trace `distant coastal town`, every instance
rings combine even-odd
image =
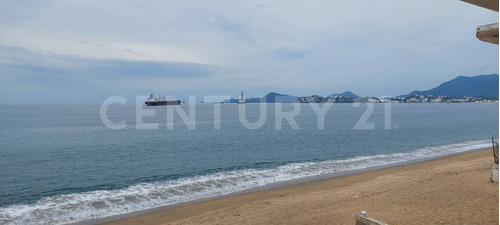
[[[415,95],[404,97],[383,97],[379,98],[375,97],[359,97],[355,98],[348,96],[334,96],[324,97],[316,95],[310,95],[312,96],[302,97],[298,98],[298,102],[303,103],[352,103],[356,102],[367,103],[428,103],[497,103],[500,101],[485,97],[473,97],[465,96],[461,98],[451,97],[446,96],[422,95]]]
[[[470,96],[458,97],[427,95],[396,96],[398,97],[367,97],[355,95],[349,92],[345,92],[346,94],[332,95],[325,97],[317,95],[298,97],[272,92],[260,98],[254,98],[246,99],[246,103],[499,103],[498,99],[487,97],[474,97]],[[229,99],[224,101],[224,103],[237,103],[239,99]]]
[[[249,98],[244,101],[248,103],[293,103],[297,102],[302,103],[391,103],[499,103],[499,74],[491,74],[489,75],[481,75],[469,77],[463,76],[459,76],[454,79],[443,83],[432,89],[424,91],[414,91],[408,94],[397,96],[387,97],[377,97],[361,96],[349,91],[346,91],[339,94],[332,94],[325,97],[318,95],[314,95],[298,97],[290,95],[271,92],[264,96],[259,98]],[[225,103],[238,103],[238,99],[233,98],[222,101]],[[242,94],[240,98],[243,98],[243,92]]]

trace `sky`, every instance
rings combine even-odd
[[[218,0],[202,1],[132,1],[128,0],[86,1],[25,0],[13,1],[0,0],[0,104],[88,104],[101,103],[110,96],[123,96],[133,103],[136,96],[149,94],[172,95],[183,100],[195,95],[199,100],[208,95],[238,96],[242,90],[247,97],[259,97],[272,91],[297,96],[317,94],[324,96],[348,90],[362,96],[397,96],[416,90],[427,90],[456,77],[499,73],[499,47],[495,45],[479,41],[475,36],[476,26],[498,22],[498,13],[457,0],[442,0],[318,1],[314,0],[302,1],[222,1]]]

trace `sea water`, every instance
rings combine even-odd
[[[308,104],[300,104],[299,111],[294,104],[277,105],[273,104],[246,104],[243,123],[239,104],[182,104],[183,116],[167,107],[138,107],[142,110],[154,110],[154,116],[138,116],[138,108],[134,105],[112,104],[104,113],[113,124],[122,121],[127,125],[121,129],[111,129],[103,122],[100,105],[66,105],[0,106],[0,224],[26,224],[69,223],[118,215],[248,190],[274,184],[327,174],[334,174],[433,158],[491,146],[491,136],[498,137],[499,121],[498,104],[332,104],[321,122],[316,111]],[[291,122],[276,111],[294,112]],[[249,129],[244,122],[255,123],[260,119],[264,122]],[[143,123],[154,123],[153,129],[139,129]],[[168,114],[175,113],[170,124]],[[194,107],[193,114],[189,114],[189,107]],[[189,116],[191,123],[183,122]]]

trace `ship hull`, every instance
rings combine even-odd
[[[144,103],[148,106],[163,106],[168,105],[166,106],[173,105],[180,105],[181,103],[181,101],[179,100],[170,100],[166,101],[160,101],[150,102],[146,102]]]

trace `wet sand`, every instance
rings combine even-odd
[[[491,149],[487,149],[421,162],[330,178],[316,181],[215,199],[174,207],[137,216],[113,221],[105,224],[354,224],[356,214],[362,210],[367,211],[367,216],[374,218],[389,224],[499,224],[499,184],[489,182],[489,166],[493,159]]]

